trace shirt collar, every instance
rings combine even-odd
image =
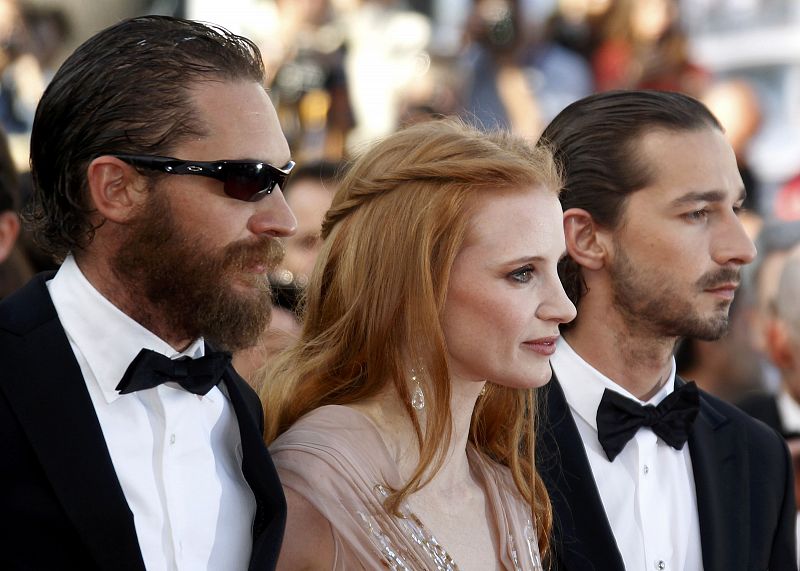
[[[203,338],[197,338],[186,350],[178,352],[163,340],[121,311],[92,286],[81,271],[72,255],[68,255],[56,275],[47,285],[61,323],[69,339],[79,350],[97,381],[107,402],[111,403],[121,396],[115,388],[131,362],[142,348],[150,349],[171,358],[186,356],[197,358],[204,355],[205,346]]]
[[[607,389],[614,391],[643,405],[648,404],[657,405],[673,391],[674,387],[676,370],[674,358],[668,380],[649,401],[642,401],[625,389],[598,371],[588,363],[561,337],[557,343],[556,351],[551,358],[551,364],[562,388],[569,406],[590,425],[592,429],[597,430],[596,415],[603,393]]]
[[[800,406],[785,389],[781,389],[776,398],[776,402],[783,430],[789,433],[800,433]]]

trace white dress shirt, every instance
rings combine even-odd
[[[126,315],[99,293],[83,275],[73,258],[69,255],[56,275],[47,285],[58,315],[81,369],[123,492],[134,517],[135,528],[147,571],[200,570],[234,571],[247,569],[252,547],[252,524],[255,511],[255,499],[242,473],[241,440],[235,415],[226,393],[215,387],[205,396],[194,395],[171,383],[121,396],[115,389],[133,358],[145,347],[173,358],[187,355],[196,359],[204,354],[204,340],[198,339],[184,351],[179,352]]]
[[[577,426],[607,517],[627,571],[679,571],[686,570],[699,571],[703,569],[695,486],[688,444],[679,451],[672,448],[646,427],[640,429],[613,462],[609,461],[598,439],[596,417],[598,405],[606,388],[642,404],[657,405],[674,390],[675,364],[668,380],[655,396],[646,402],[641,401],[588,364],[561,338],[551,362]]]
[[[789,433],[800,433],[800,406],[788,392],[782,388],[776,396],[776,404],[778,411],[778,415],[780,419],[783,429]]]

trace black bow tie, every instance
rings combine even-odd
[[[609,460],[613,461],[641,426],[650,427],[654,433],[672,447],[678,450],[682,449],[688,438],[690,430],[699,410],[699,395],[695,382],[689,382],[676,389],[657,406],[649,405],[642,405],[635,401],[608,389],[604,391],[597,413],[598,438]]]
[[[142,349],[129,366],[116,388],[121,394],[126,394],[141,390],[152,388],[166,382],[175,382],[187,391],[199,395],[205,395],[218,384],[231,361],[231,353],[221,352],[208,352],[205,356],[195,359],[186,356],[174,360],[159,353],[148,349]]]

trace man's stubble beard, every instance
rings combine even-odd
[[[701,315],[693,303],[703,294],[704,290],[720,284],[739,280],[739,269],[725,268],[704,274],[694,285],[696,295],[687,299],[687,294],[674,287],[668,272],[651,274],[636,268],[627,256],[620,244],[615,243],[615,256],[610,268],[613,306],[631,328],[647,331],[664,338],[678,338],[689,337],[711,342],[722,337],[728,330],[730,302],[719,301],[718,309],[708,316]]]
[[[133,304],[129,311],[132,317],[151,330],[161,329],[179,338],[194,339],[202,336],[217,348],[233,351],[254,345],[269,323],[272,301],[267,275],[283,257],[283,246],[276,238],[262,237],[238,241],[212,252],[204,243],[202,235],[190,236],[177,224],[167,199],[158,188],[151,188],[147,203],[138,217],[128,228],[126,238],[111,261],[113,273],[129,291]],[[244,269],[262,264],[266,269],[263,275],[247,274]],[[235,291],[234,282],[241,283],[247,291]]]

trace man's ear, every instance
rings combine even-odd
[[[798,366],[794,361],[794,353],[791,346],[792,340],[787,324],[780,319],[771,317],[765,329],[766,345],[767,352],[771,360],[775,366],[784,371]]]
[[[607,234],[600,229],[587,211],[579,208],[571,208],[564,212],[563,219],[567,254],[581,266],[588,269],[597,270],[601,269],[605,264],[607,255]]]
[[[13,211],[9,210],[0,212],[0,263],[4,262],[9,257],[20,231],[20,221],[18,215]]]
[[[146,197],[146,183],[144,178],[130,165],[110,155],[103,155],[92,160],[87,169],[87,178],[90,195],[98,214],[108,221],[124,224],[134,216]]]

